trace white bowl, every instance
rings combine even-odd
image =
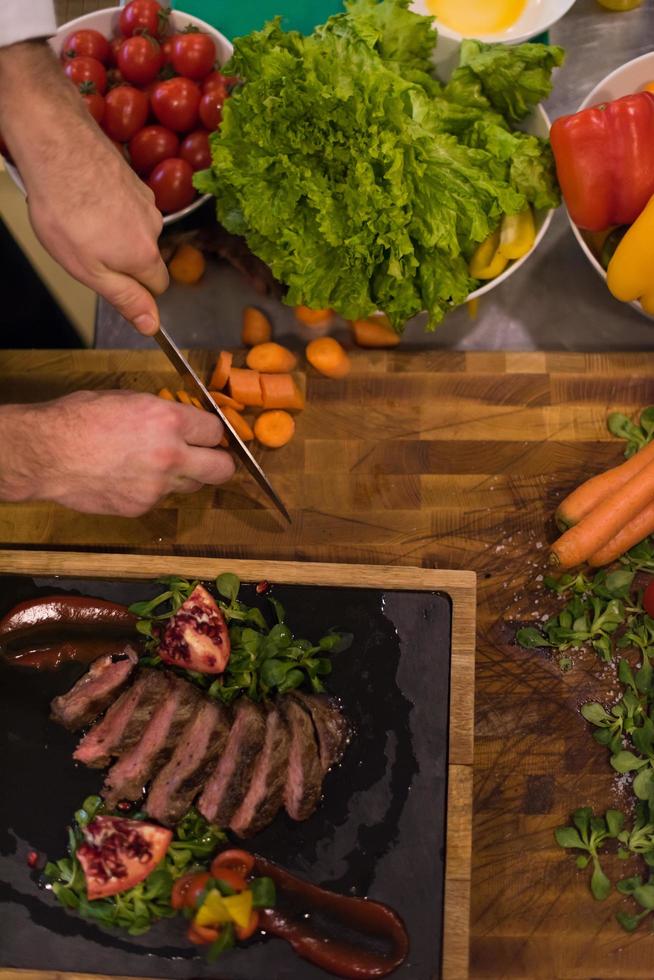
[[[85,14],[61,26],[48,43],[59,57],[65,39],[73,30],[94,28],[107,37],[112,37],[117,31],[120,7],[112,7]],[[234,51],[231,43],[217,30],[199,18],[174,9],[170,16],[170,25],[173,30],[182,30],[186,25],[191,24],[212,37],[215,43],[217,52],[217,60],[221,66],[228,61]],[[210,198],[209,193],[197,198],[184,209],[162,216],[164,225],[172,223],[184,217],[194,211]],[[27,193],[19,173],[15,166],[5,160],[5,165],[10,175],[22,192]]]
[[[640,90],[648,82],[654,80],[654,52],[641,56],[617,68],[596,85],[579,106],[579,110],[613,100]],[[606,283],[606,272],[585,240],[581,231],[571,219],[568,212],[568,219],[574,235],[593,268]],[[629,304],[648,319],[654,319],[651,315],[645,312],[639,302],[635,301]]]

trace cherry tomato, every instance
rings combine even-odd
[[[192,944],[199,945],[205,945],[213,942],[220,936],[220,929],[206,926],[202,926],[192,922],[187,931],[187,937]]]
[[[148,100],[145,93],[129,85],[120,85],[108,92],[105,101],[105,115],[103,121],[103,128],[110,137],[120,142],[127,142],[137,131],[143,127],[148,115]]]
[[[211,878],[210,872],[199,872],[190,874],[190,879],[183,893],[183,897],[184,907],[195,909],[204,893],[207,884]]]
[[[163,63],[163,56],[158,42],[153,37],[139,36],[134,36],[125,40],[118,51],[118,67],[126,81],[136,85],[146,85],[155,79]]]
[[[119,35],[109,41],[110,50],[109,61],[106,63],[111,67],[115,67],[118,62],[118,53],[125,39],[123,36]]]
[[[643,605],[646,612],[650,617],[654,617],[654,578],[646,588],[643,597]]]
[[[179,156],[190,164],[194,171],[205,169],[211,167],[211,153],[209,143],[209,134],[207,130],[201,129],[191,133],[184,138],[179,151]]]
[[[196,873],[190,873],[182,876],[173,883],[170,903],[172,908],[176,910],[180,910],[186,905],[186,894],[191,884],[196,877]]]
[[[233,848],[220,852],[213,860],[211,867],[212,875],[218,869],[224,869],[228,868],[240,874],[243,878],[247,878],[253,871],[255,863],[255,858],[250,852],[240,849]]]
[[[161,47],[163,58],[163,64],[167,65],[171,63],[172,55],[173,43],[177,35],[176,34],[165,37],[161,41]]]
[[[171,61],[174,69],[179,75],[198,81],[204,78],[211,72],[216,59],[216,49],[213,39],[207,34],[194,30],[176,35],[173,40]]]
[[[98,93],[93,91],[89,92],[81,92],[82,97],[94,119],[100,124],[103,119],[105,108],[105,100],[103,96]]]
[[[124,37],[130,37],[136,34],[145,33],[156,36],[165,32],[169,11],[165,10],[156,0],[132,0],[121,11],[119,19],[119,28]]]
[[[259,924],[259,911],[254,908],[251,912],[249,921],[247,926],[243,927],[235,924],[235,932],[236,936],[239,941],[244,941],[248,939],[257,931]]]
[[[206,94],[213,90],[217,90],[224,93],[226,98],[229,95],[232,89],[238,81],[237,76],[227,76],[216,70],[211,72],[202,83],[202,93]]]
[[[87,56],[95,59],[106,65],[110,62],[111,51],[109,42],[101,33],[93,29],[81,29],[71,33],[65,40],[61,52],[61,60],[66,61],[81,56]]]
[[[214,878],[224,882],[236,891],[241,892],[246,890],[248,886],[243,875],[229,867],[217,865],[215,859],[211,866],[211,873]]]
[[[195,128],[198,122],[198,109],[201,97],[200,89],[194,82],[186,78],[179,77],[160,82],[152,92],[151,101],[152,108],[158,120],[165,126],[177,132],[187,132]]]
[[[147,176],[155,166],[163,160],[177,156],[180,146],[178,137],[173,131],[158,125],[151,125],[145,127],[137,132],[130,141],[129,146],[130,159],[133,167],[139,175]]]
[[[118,68],[110,68],[107,73],[107,80],[108,90],[119,86],[125,84],[125,80],[122,74]]]
[[[160,211],[165,214],[177,211],[189,205],[193,200],[196,193],[192,183],[193,171],[188,162],[179,158],[170,158],[164,160],[155,166],[150,175],[147,182],[155,196],[155,202]]]
[[[94,58],[86,56],[80,56],[66,62],[64,72],[73,83],[78,86],[86,82],[92,82],[95,86],[97,91],[102,94],[106,91],[107,85],[107,73],[105,67],[101,62]]]
[[[218,129],[222,121],[222,111],[226,96],[226,90],[224,94],[216,89],[212,89],[206,94],[202,96],[199,106],[199,113],[200,119],[204,127],[211,131]]]

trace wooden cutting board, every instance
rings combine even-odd
[[[595,657],[581,658],[567,675],[555,663],[514,647],[511,622],[536,596],[547,541],[554,536],[550,517],[559,498],[579,481],[620,460],[623,446],[606,432],[606,413],[616,409],[631,412],[654,401],[654,358],[651,354],[471,353],[434,351],[357,353],[351,377],[337,382],[311,375],[307,380],[308,407],[299,420],[297,439],[283,451],[262,453],[261,460],[293,514],[293,526],[286,531],[245,476],[238,476],[228,488],[173,498],[139,521],[79,516],[47,504],[0,507],[0,544],[6,547],[97,549],[193,555],[398,564],[475,570],[479,574],[471,969],[472,977],[547,980],[653,977],[654,937],[645,929],[629,937],[613,921],[617,900],[595,903],[573,861],[553,844],[552,832],[576,805],[610,805],[613,781],[604,750],[593,742],[577,709],[590,689],[605,690],[593,677]],[[127,387],[151,391],[175,381],[160,354],[132,352],[0,353],[0,396],[5,401],[43,399],[82,387]],[[213,355],[194,355],[194,365],[208,371]]]

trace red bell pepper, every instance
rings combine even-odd
[[[571,218],[579,227],[592,231],[600,231],[615,225],[631,224],[639,215],[654,192],[654,95],[649,92],[639,92],[556,119],[551,128],[550,138],[560,185]]]

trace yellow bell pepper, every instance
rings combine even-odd
[[[231,921],[232,917],[229,910],[226,905],[227,899],[223,898],[216,889],[212,889],[207,894],[201,906],[198,910],[195,917],[195,922],[201,926],[208,926],[213,927],[227,923]]]
[[[654,197],[652,197],[642,212],[628,230],[618,245],[609,263],[607,271],[607,284],[614,297],[624,302],[639,300],[645,312],[654,316]]]
[[[521,212],[511,215],[505,215],[500,230],[500,240],[499,249],[500,253],[510,260],[517,260],[530,251],[534,244],[536,236],[536,231],[532,209],[528,207]]]
[[[223,898],[223,903],[227,910],[232,920],[239,926],[246,928],[249,924],[252,911],[253,899],[252,891],[249,889],[235,895]]]
[[[498,229],[480,244],[472,256],[469,267],[471,276],[478,279],[486,280],[495,278],[503,272],[509,261],[499,250],[500,238],[500,230]]]

